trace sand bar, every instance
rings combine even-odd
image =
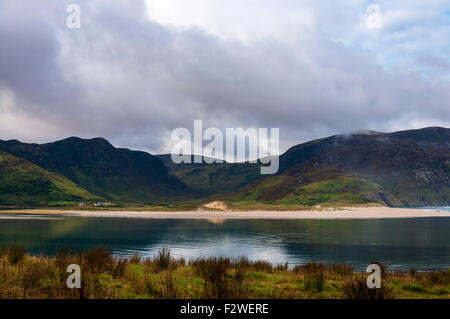
[[[39,209],[29,210],[15,210],[1,211],[1,213],[52,215],[63,215],[85,217],[106,217],[164,219],[379,219],[402,218],[444,217],[450,217],[450,212],[442,212],[431,210],[379,207],[371,207],[357,208],[353,207],[351,208],[343,208],[335,210],[288,211],[249,211],[229,212],[213,211],[215,212],[203,211],[160,212],[154,211],[108,211],[64,210]]]

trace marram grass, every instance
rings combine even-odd
[[[385,268],[381,289],[368,289],[365,283],[368,274],[355,272],[350,266],[343,264],[330,264],[310,263],[293,268],[283,264],[273,265],[265,261],[251,261],[244,256],[235,260],[225,257],[193,259],[189,261],[173,258],[168,249],[160,250],[156,257],[144,259],[137,255],[125,259],[114,257],[105,248],[96,248],[83,253],[58,252],[55,257],[33,256],[25,253],[23,249],[16,247],[1,248],[0,257],[0,298],[89,298],[112,299],[136,298],[169,299],[180,298],[184,299],[207,298],[329,298],[336,299],[349,298],[353,299],[416,298],[450,298],[450,271],[422,273],[412,269],[408,272],[392,272]],[[66,270],[69,264],[78,264],[81,269],[81,289],[67,289],[66,281],[69,274]]]

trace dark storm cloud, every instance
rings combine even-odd
[[[58,65],[60,46],[56,37],[56,31],[43,10],[38,7],[32,13],[26,5],[11,5],[4,1],[0,8],[0,38],[2,44],[0,48],[0,84],[5,86],[17,93],[17,98],[21,100],[23,104],[27,104],[30,109],[38,105],[46,105],[51,106],[61,103],[67,93],[65,84]],[[36,111],[47,111],[49,110],[40,108]]]
[[[107,137],[116,145],[158,151],[166,150],[170,131],[179,126],[191,128],[195,119],[203,119],[205,126],[230,127],[281,127],[282,146],[323,135],[365,128],[386,130],[433,124],[449,126],[450,122],[449,94],[450,90],[448,79],[431,79],[409,69],[385,69],[378,64],[376,52],[350,47],[332,40],[319,28],[310,31],[309,37],[288,42],[271,37],[247,42],[207,33],[200,28],[181,28],[159,24],[147,19],[143,1],[78,1],[82,9],[82,28],[78,30],[67,29],[65,25],[67,1],[0,1],[0,102],[2,89],[14,98],[5,112],[14,113],[18,126],[25,115],[28,122],[46,123],[46,128],[30,125],[29,140],[54,139],[71,135]],[[14,128],[0,129],[0,134],[14,134]]]

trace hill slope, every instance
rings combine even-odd
[[[173,198],[189,194],[189,188],[169,173],[163,162],[159,159],[145,152],[114,148],[107,140],[99,138],[87,140],[73,137],[63,140],[46,144],[27,144],[16,141],[0,141],[0,148],[13,155],[27,160],[47,170],[58,173],[67,177],[82,187],[93,193],[109,199],[117,200],[146,202],[163,198]]]
[[[311,205],[323,203],[384,203],[391,206],[407,206],[450,205],[450,130],[443,128],[426,128],[419,130],[412,130],[392,133],[352,134],[333,136],[298,145],[288,150],[280,159],[280,171],[278,175],[262,179],[234,195],[233,199],[246,200],[255,200],[289,204],[293,203]]]
[[[216,163],[208,164],[205,160],[201,163],[194,163],[192,155],[191,158],[191,163],[181,163],[177,164],[173,163],[170,154],[154,155],[161,159],[172,173],[192,189],[200,197],[224,194],[236,191],[258,179],[261,178],[259,165],[246,163]]]
[[[17,206],[40,205],[53,205],[64,204],[64,202],[74,202],[88,200],[96,200],[100,198],[92,194],[77,185],[65,177],[58,174],[49,172],[25,160],[18,158],[0,150],[0,206]]]
[[[260,176],[258,165],[244,164],[219,164],[209,165],[199,164],[173,169],[175,174],[192,188],[205,193],[220,195],[215,197],[238,202],[284,204],[307,206],[320,204],[341,205],[352,204],[381,203],[394,206],[450,205],[450,129],[432,127],[418,130],[411,130],[392,133],[369,132],[365,131],[319,139],[292,147],[280,157],[280,172],[275,176]]]

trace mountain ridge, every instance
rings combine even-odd
[[[124,200],[151,201],[157,198],[183,195],[189,193],[189,188],[169,173],[163,162],[159,159],[145,152],[116,148],[103,138],[85,139],[72,137],[58,141],[42,144],[28,144],[17,141],[0,141],[0,149],[13,155],[27,160],[44,169],[62,174],[89,191],[105,198],[113,200]]]
[[[397,206],[449,205],[450,199],[450,128],[430,127],[416,130],[408,130],[389,133],[363,134],[357,132],[349,134],[340,134],[314,140],[293,146],[280,156],[280,169],[277,175],[250,179],[241,179],[246,182],[240,184],[241,189],[227,189],[231,195],[226,196],[227,200],[257,202],[310,205],[325,203],[334,204],[364,204],[370,202]],[[180,179],[195,189],[200,180],[211,180],[211,177],[215,178],[222,167],[218,165],[202,166],[174,172]],[[299,185],[298,180],[304,180],[310,183],[310,190]],[[257,170],[258,166],[254,165],[249,176]],[[196,180],[193,171],[203,178]],[[332,178],[327,180],[327,172]],[[300,194],[293,197],[293,193]]]
[[[321,138],[293,146],[280,156],[280,171],[274,176],[260,176],[259,171],[260,164],[241,163],[203,164],[186,164],[176,165],[170,162],[170,154],[154,155],[144,152],[115,147],[104,138],[85,139],[74,137],[44,144],[22,143],[16,140],[0,141],[0,150],[29,162],[51,173],[59,174],[91,193],[107,199],[128,202],[154,202],[160,200],[171,201],[221,199],[238,202],[260,202],[270,204],[290,204],[308,206],[323,204],[335,205],[375,203],[399,206],[450,205],[450,128],[430,127],[421,129],[400,131],[389,133],[360,131]]]

